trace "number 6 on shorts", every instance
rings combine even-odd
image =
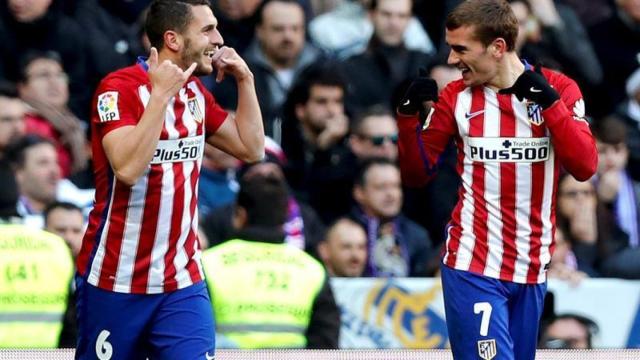
[[[474,313],[477,314],[482,313],[480,328],[480,336],[488,336],[488,331],[492,308],[491,304],[488,302],[479,302],[474,304]]]

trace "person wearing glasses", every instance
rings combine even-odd
[[[598,266],[604,254],[609,254],[611,249],[617,247],[615,244],[623,244],[628,241],[628,235],[624,233],[616,223],[612,210],[598,199],[595,186],[591,181],[581,182],[577,181],[574,177],[568,174],[564,174],[559,177],[557,195],[557,227],[561,229],[571,246],[576,258],[577,269],[586,273],[591,277],[599,276]]]
[[[361,161],[367,158],[376,157],[381,157],[386,158],[392,161],[396,161],[398,154],[397,144],[398,140],[398,129],[394,118],[389,110],[381,106],[373,106],[355,117],[352,123],[351,130],[351,134],[349,138],[349,146],[356,159]]]

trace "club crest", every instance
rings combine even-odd
[[[495,339],[490,339],[486,340],[482,340],[478,341],[478,354],[481,359],[488,360],[492,360],[497,354],[496,342]]]
[[[527,102],[526,107],[527,105],[527,114],[529,122],[533,124],[538,126],[542,124],[544,120],[541,113],[541,108],[538,104],[531,102]]]
[[[196,97],[194,96],[189,98],[187,102],[187,106],[194,120],[200,123],[202,122],[204,117],[202,112],[200,109],[199,104]]]

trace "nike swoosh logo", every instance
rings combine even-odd
[[[405,103],[401,104],[404,106],[409,105],[410,101],[408,98]]]
[[[471,113],[467,112],[465,115],[466,120],[468,120],[476,116],[483,114],[486,111],[484,110],[480,110]]]
[[[213,360],[215,357],[215,355],[209,355],[209,352],[208,352],[204,354],[206,355],[205,356],[207,360]]]
[[[532,87],[528,90],[530,90],[530,92],[538,93],[542,91],[542,90],[537,89],[534,87]]]

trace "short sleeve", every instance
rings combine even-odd
[[[222,124],[228,116],[228,112],[223,109],[217,102],[214,96],[206,89],[202,83],[198,79],[197,83],[199,88],[205,96],[206,105],[205,116],[205,121],[206,137],[213,135]]]
[[[121,78],[111,77],[107,77],[102,81],[97,90],[92,104],[91,119],[99,133],[100,137],[119,127],[131,125],[135,126],[139,121],[144,110],[136,90],[136,83]]]

